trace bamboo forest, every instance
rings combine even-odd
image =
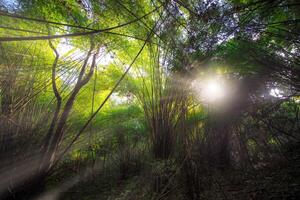
[[[256,200],[300,200],[300,0],[0,0],[0,199],[7,200]]]

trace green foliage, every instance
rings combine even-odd
[[[47,182],[52,187],[72,176],[78,175],[81,181],[65,188],[85,190],[95,198],[100,193],[109,199],[164,199],[179,199],[182,195],[189,199],[201,199],[217,185],[222,187],[225,183],[216,183],[219,171],[226,176],[227,171],[235,167],[240,171],[251,168],[255,169],[270,165],[283,158],[285,148],[299,141],[299,94],[300,88],[299,3],[293,0],[257,1],[244,0],[212,1],[106,0],[16,0],[16,9],[10,9],[6,2],[0,4],[0,159],[8,163],[27,157],[35,157],[53,151],[48,160],[54,173]],[[228,98],[219,103],[207,102],[198,97],[207,85],[194,89],[190,86],[195,80],[201,82],[213,75],[222,76],[227,82],[232,84],[226,94]],[[34,167],[38,170],[27,176],[34,175],[42,169],[43,158]],[[13,186],[17,181],[10,177],[3,177]],[[219,190],[209,198],[227,195]],[[85,181],[92,186],[92,192],[85,186]],[[83,78],[87,82],[76,88]],[[92,61],[94,56],[96,63],[94,71]],[[90,169],[92,178],[86,175]],[[272,94],[276,89],[280,94]],[[88,195],[80,199],[90,199]],[[15,192],[8,188],[10,194]],[[64,123],[59,124],[63,117]],[[124,188],[120,189],[119,182]]]

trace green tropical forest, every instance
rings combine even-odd
[[[300,0],[0,0],[0,199],[8,200],[215,200],[300,200]]]

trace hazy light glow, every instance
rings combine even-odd
[[[59,54],[63,56],[75,48],[71,45],[67,43],[69,41],[65,40],[67,41],[65,42],[60,42],[57,47],[57,52],[58,50]]]
[[[277,88],[272,88],[269,93],[271,96],[279,98],[283,97],[283,91]]]
[[[86,57],[87,52],[85,52],[77,48],[70,44],[69,44],[68,40],[67,40],[60,42],[57,47],[57,49],[59,53],[61,56],[65,56],[69,53],[70,53],[75,56],[71,56],[71,60],[81,59]],[[114,57],[113,53],[108,51],[105,47],[101,47],[97,58],[96,59],[97,66],[98,65],[106,66],[112,63],[114,59]],[[88,65],[91,65],[92,63],[92,56],[91,56],[88,61]]]
[[[222,99],[225,95],[225,90],[221,81],[217,79],[212,79],[205,81],[203,87],[201,96],[202,95],[207,101],[212,102]]]
[[[192,83],[192,88],[199,100],[208,103],[219,103],[223,102],[224,99],[225,101],[227,87],[226,86],[225,81],[219,77],[209,77],[211,78],[206,78],[195,80]]]
[[[118,105],[126,103],[129,99],[130,98],[126,96],[122,96],[117,93],[113,93],[111,96],[111,98],[112,102],[116,104],[117,105]]]

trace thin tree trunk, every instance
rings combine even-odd
[[[58,60],[55,60],[52,71],[52,85],[54,93],[56,97],[57,101],[56,109],[48,132],[45,140],[44,149],[44,156],[41,170],[48,172],[52,167],[54,162],[57,160],[56,155],[60,144],[63,138],[65,126],[69,115],[71,111],[77,95],[82,87],[89,81],[93,74],[96,63],[96,58],[99,51],[99,47],[96,52],[93,56],[92,63],[88,73],[85,75],[86,70],[88,63],[90,57],[94,48],[94,43],[92,42],[90,49],[83,64],[76,84],[74,88],[63,109],[61,111],[61,97],[59,94],[55,81],[55,68]],[[52,44],[50,42],[50,45],[58,57],[58,54]],[[59,117],[59,112],[61,114]]]

